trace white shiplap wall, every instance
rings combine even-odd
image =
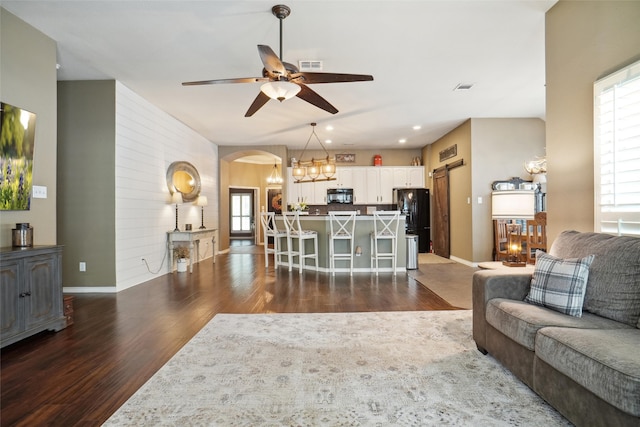
[[[218,147],[188,127],[139,96],[118,81],[116,87],[116,262],[117,292],[170,272],[165,233],[175,228],[175,205],[169,205],[170,196],[166,181],[167,168],[173,161],[187,161],[194,165],[199,172],[202,182],[201,194],[208,197],[209,206],[204,208],[205,226],[210,229],[218,228]],[[195,230],[201,223],[200,208],[193,203],[187,203],[179,206],[179,228],[184,229],[184,223],[192,223]],[[201,258],[210,258],[212,254],[211,242],[201,242],[200,252]],[[149,268],[141,261],[142,257],[148,262]]]

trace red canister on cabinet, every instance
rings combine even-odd
[[[383,156],[375,154],[373,159],[374,161],[374,166],[382,166],[382,157]]]

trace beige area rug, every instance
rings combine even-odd
[[[472,309],[472,277],[474,272],[478,269],[444,258],[438,257],[449,262],[443,262],[419,264],[419,269],[415,270],[408,270],[408,274],[418,282],[432,291],[442,298],[450,304],[455,307],[466,309]]]
[[[107,426],[417,426],[570,426],[566,420],[492,358],[477,351],[471,335],[471,311],[431,312],[217,315],[106,422]]]
[[[456,262],[446,258],[442,257],[432,253],[418,253],[418,264],[450,264]]]

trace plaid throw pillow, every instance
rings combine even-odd
[[[525,299],[526,302],[546,307],[553,310],[576,317],[581,317],[583,304],[589,272],[589,268],[594,258],[593,254],[580,259],[560,259],[539,250],[536,253],[536,262],[529,293]]]

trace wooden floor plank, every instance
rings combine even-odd
[[[192,273],[168,274],[116,294],[75,294],[74,299],[74,324],[57,333],[44,332],[2,349],[1,360],[0,422],[2,426],[26,425],[99,426],[203,327],[218,313],[295,313],[440,310],[455,309],[451,305],[405,274],[373,274],[336,275],[307,271],[300,275],[297,270],[289,272],[284,268],[265,267],[260,248],[244,248],[240,251],[219,255],[215,264],[207,261],[195,265]]]

